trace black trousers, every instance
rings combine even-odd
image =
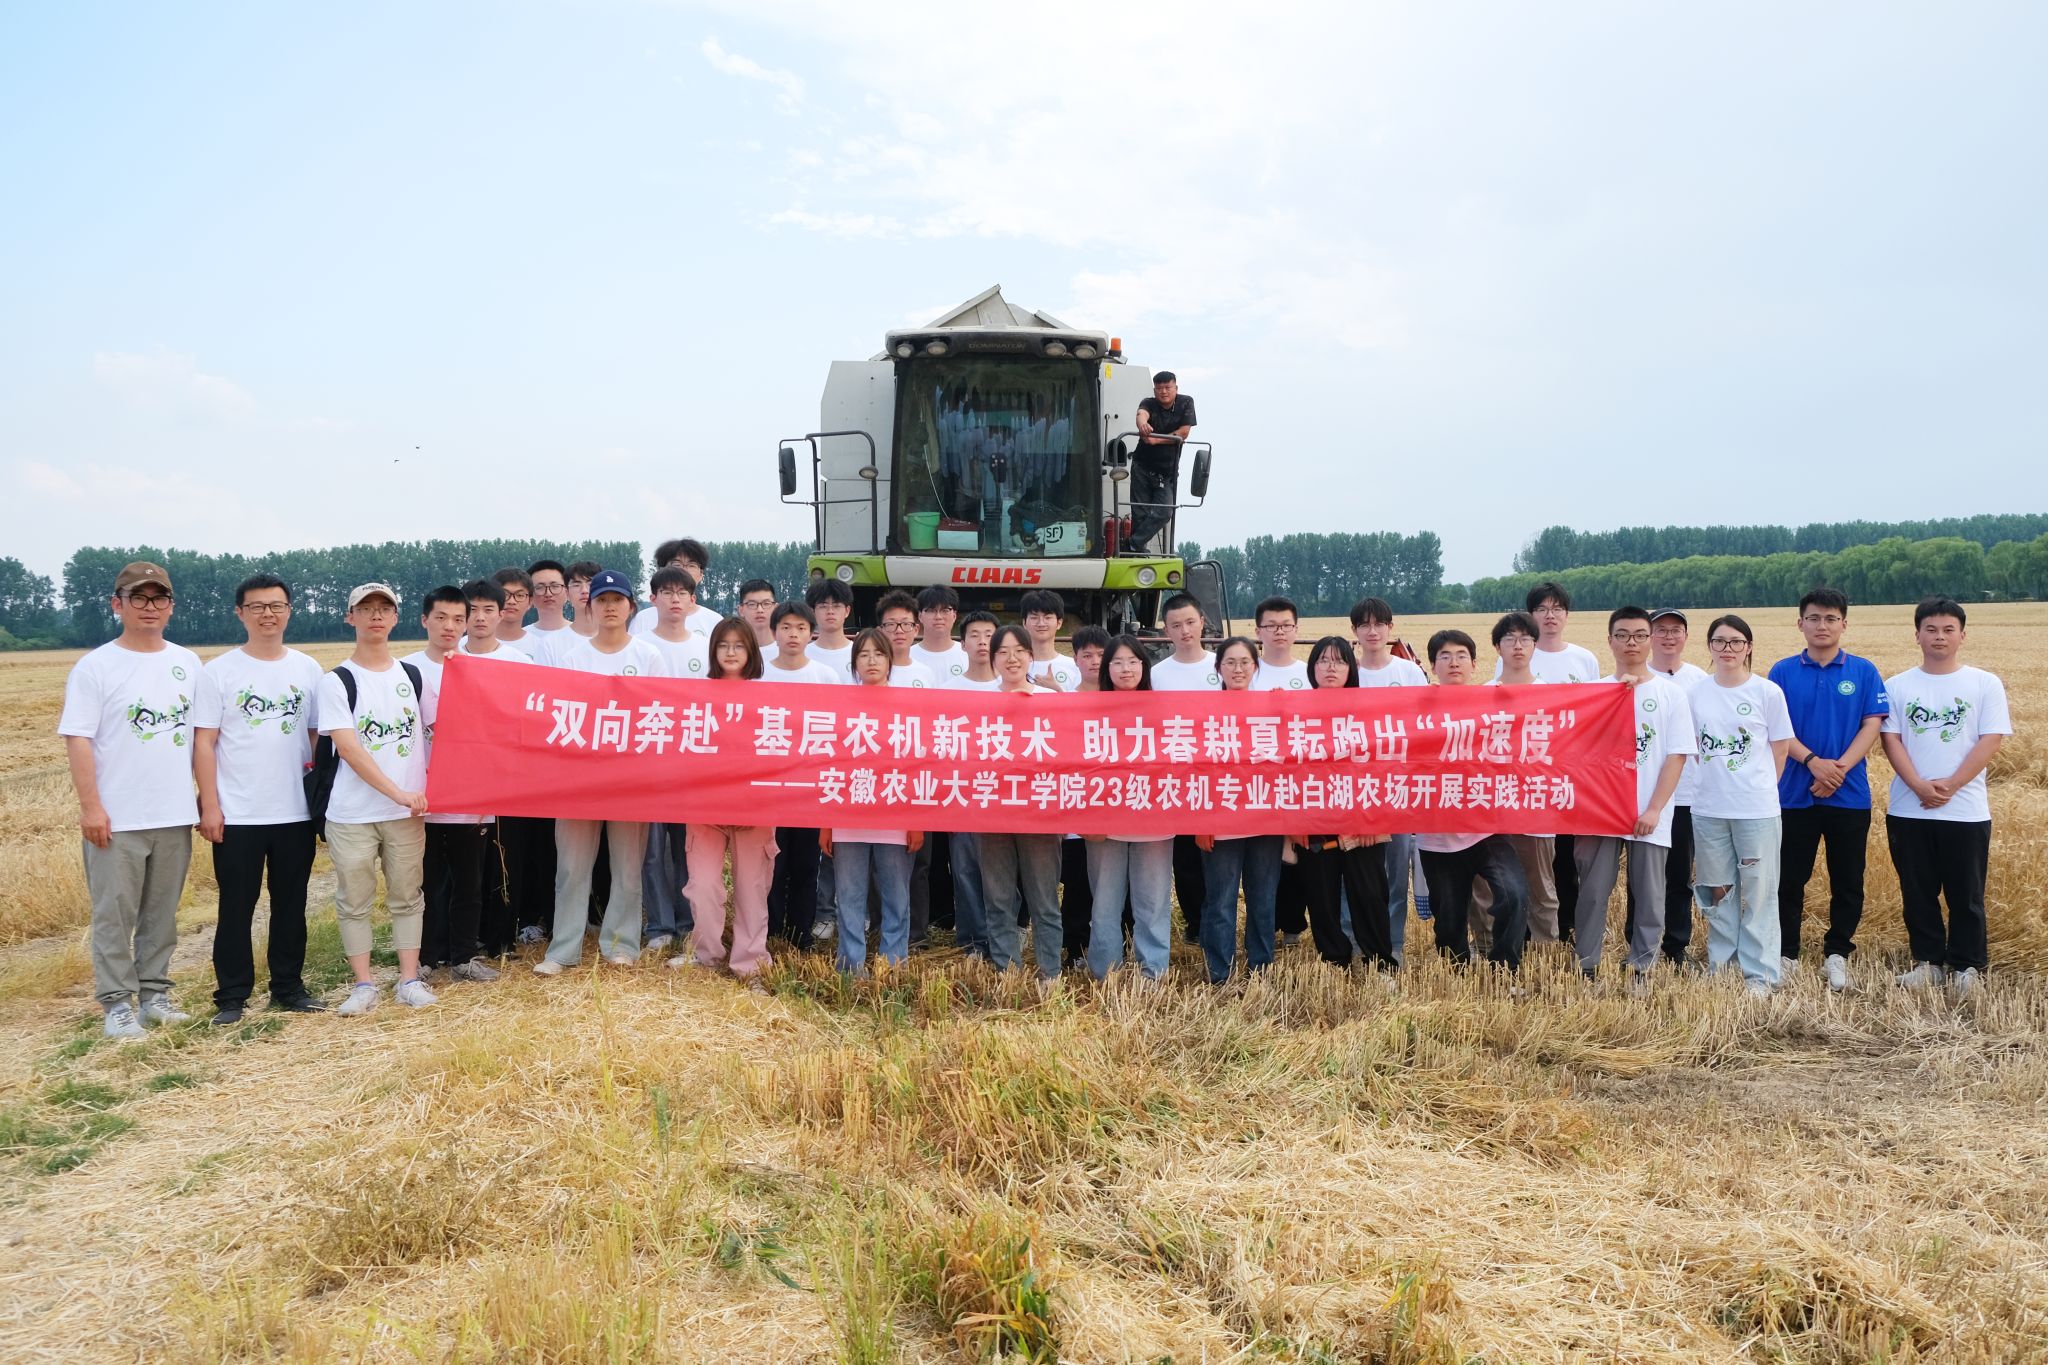
[[[483,883],[483,863],[489,827],[475,823],[453,824],[427,823],[423,867],[424,911],[422,925],[421,962],[436,967],[467,962],[481,953],[480,935]]]
[[[1782,955],[1797,961],[1799,957],[1805,893],[1823,840],[1830,886],[1830,917],[1823,947],[1824,955],[1849,956],[1854,950],[1854,936],[1863,914],[1866,859],[1872,811],[1815,805],[1781,811],[1780,881],[1778,895]]]
[[[1308,929],[1308,893],[1307,882],[1300,861],[1282,863],[1276,890],[1275,921],[1276,927],[1281,933],[1299,935]]]
[[[478,935],[483,955],[495,956],[510,950],[515,941],[516,931],[507,894],[506,863],[500,823],[487,824],[482,856],[482,898],[479,919]]]
[[[1474,878],[1486,881],[1492,898],[1492,944],[1489,960],[1513,969],[1519,967],[1527,934],[1528,904],[1527,881],[1514,847],[1505,835],[1492,835],[1463,850],[1449,852],[1422,851],[1421,858],[1430,893],[1437,950],[1461,963],[1470,961],[1469,914]],[[1359,919],[1354,907],[1354,927]]]
[[[1085,962],[1090,938],[1093,898],[1087,871],[1086,839],[1062,839],[1061,888],[1061,903],[1064,965]]]
[[[1204,857],[1192,835],[1176,835],[1173,841],[1173,867],[1175,896],[1180,908],[1187,939],[1192,942],[1199,942],[1200,913],[1206,898],[1206,883]]]
[[[817,911],[817,874],[820,851],[817,829],[777,828],[777,852],[768,903],[768,931],[770,935],[782,937],[799,950],[810,950]]]
[[[220,844],[213,845],[213,864],[219,895],[219,913],[212,953],[216,979],[215,1006],[220,1009],[245,1007],[254,988],[253,921],[255,906],[264,888],[267,866],[270,909],[266,952],[271,999],[278,1002],[304,996],[303,967],[307,941],[306,912],[307,889],[315,853],[315,838],[310,821],[265,825],[227,825]]]
[[[1351,908],[1352,930],[1357,939],[1359,952],[1370,963],[1392,969],[1396,964],[1392,953],[1390,920],[1386,910],[1389,899],[1384,845],[1343,850],[1335,838],[1311,837],[1308,848],[1296,850],[1307,891],[1307,917],[1320,958],[1339,966],[1349,966],[1353,956],[1353,942],[1342,930],[1340,896],[1348,899]]]
[[[1692,878],[1694,840],[1690,806],[1674,806],[1670,848],[1666,866],[1665,917],[1661,948],[1664,957],[1675,964],[1684,962],[1692,937],[1694,905]],[[1636,900],[1631,887],[1628,894],[1625,940],[1632,943],[1636,913]]]
[[[1903,915],[1914,961],[1938,964],[1950,971],[1988,968],[1988,936],[1984,902],[1992,822],[1966,822],[1887,815],[1886,826],[1888,846],[1902,892]],[[1947,918],[1944,924],[1942,901],[1946,900]]]
[[[1579,888],[1574,839],[1568,835],[1559,835],[1554,838],[1553,877],[1559,908],[1559,936],[1561,941],[1571,942],[1573,938],[1574,917]]]
[[[505,859],[507,890],[515,932],[532,926],[551,933],[554,919],[555,842],[552,818],[501,817],[498,822]]]

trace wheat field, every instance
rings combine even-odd
[[[1164,990],[1068,982],[1048,997],[939,951],[855,985],[812,960],[778,970],[765,994],[692,973],[612,968],[443,990],[440,1007],[350,1020],[254,1015],[232,1031],[191,1024],[122,1048],[101,1042],[89,990],[75,816],[54,727],[68,655],[0,656],[0,1024],[11,1038],[0,1079],[0,1360],[1444,1362],[1541,1360],[1894,1362],[2048,1360],[2048,843],[2048,759],[2033,739],[2048,707],[2047,606],[1975,612],[1967,658],[2005,677],[2019,731],[1994,765],[1990,984],[1968,1003],[1890,987],[1903,947],[1896,888],[1878,840],[1853,991],[1832,998],[1809,971],[1762,1003],[1727,982],[1663,975],[1647,998],[1582,980],[1557,955],[1532,955],[1525,998],[1436,962],[1412,923],[1410,965],[1390,987],[1289,953],[1267,978],[1217,993],[1183,944]],[[209,1012],[212,887],[196,857],[176,975],[186,1009]],[[1848,644],[1890,673],[1915,661],[1906,608],[1856,609]],[[343,981],[331,908],[316,897],[308,982]],[[1766,661],[1797,647],[1789,607],[1747,612]],[[1404,618],[1409,641],[1454,623],[1482,638],[1491,618]],[[1600,651],[1600,619],[1584,613],[1571,637]],[[1807,926],[1824,927],[1825,887],[1816,880]]]

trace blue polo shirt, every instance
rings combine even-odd
[[[1773,665],[1768,676],[1784,692],[1798,743],[1824,758],[1836,758],[1849,747],[1867,717],[1888,715],[1889,706],[1882,676],[1870,661],[1841,650],[1826,666],[1815,663],[1804,650]],[[1848,809],[1871,809],[1871,798],[1866,761],[1855,764],[1833,796],[1817,800],[1811,793],[1812,776],[1804,765],[1788,758],[1780,783],[1780,804],[1787,810],[1819,805]]]

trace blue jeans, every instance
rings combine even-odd
[[[1409,904],[1414,842],[1414,835],[1393,835],[1386,848],[1391,948],[1396,964],[1403,962],[1406,928],[1409,915]]]
[[[663,935],[673,938],[689,933],[694,928],[694,918],[683,892],[687,882],[686,849],[686,825],[670,823],[650,823],[642,875],[645,930],[647,939]]]
[[[1008,970],[1022,962],[1022,929],[1019,923],[1019,907],[1028,908],[1031,923],[1035,964],[1040,977],[1049,979],[1059,976],[1062,966],[1063,926],[1058,887],[1061,864],[1061,836],[1046,834],[982,833],[976,836],[978,870],[985,890],[986,922],[986,957],[997,970]],[[965,912],[966,899],[956,900],[956,915]],[[954,846],[957,870],[960,845],[956,834]]]
[[[955,832],[948,835],[954,895],[954,929],[956,943],[964,952],[990,958],[994,928],[989,921],[981,852],[981,835]],[[1013,926],[1017,903],[1013,896],[1010,903]]]
[[[1775,988],[1780,980],[1781,928],[1777,905],[1781,832],[1779,816],[1760,819],[1729,819],[1695,814],[1693,818],[1695,845],[1695,896],[1708,924],[1708,958],[1710,970],[1719,970],[1733,960],[1747,981]],[[1727,890],[1717,904],[1710,893],[1723,887]]]
[[[1121,910],[1127,893],[1133,919],[1133,943],[1139,968],[1148,979],[1162,978],[1168,968],[1172,881],[1172,841],[1168,839],[1131,843],[1114,839],[1088,840],[1087,852],[1093,911],[1088,958],[1090,974],[1100,981],[1124,960]]]
[[[1241,838],[1219,838],[1204,858],[1205,897],[1199,917],[1200,938],[1211,984],[1222,984],[1231,974],[1237,952],[1239,887],[1242,882],[1244,902],[1244,949],[1248,971],[1261,971],[1274,961],[1275,905],[1281,864],[1282,836],[1257,836]]]
[[[835,841],[833,863],[839,905],[854,910],[839,917],[836,961],[839,971],[859,976],[866,974],[867,905],[871,878],[878,893],[881,909],[878,956],[898,965],[907,959],[909,950],[909,886],[913,858],[906,845]]]

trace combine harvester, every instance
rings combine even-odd
[[[867,361],[833,361],[821,401],[821,429],[779,443],[781,500],[813,508],[816,552],[808,559],[811,578],[837,577],[855,592],[857,622],[872,623],[876,600],[888,589],[950,585],[968,610],[980,608],[1014,619],[1022,593],[1040,587],[1058,590],[1067,604],[1066,628],[1091,623],[1116,631],[1151,632],[1163,598],[1186,589],[1202,601],[1210,633],[1229,633],[1227,589],[1215,560],[1186,563],[1175,553],[1178,508],[1201,505],[1208,488],[1212,451],[1207,441],[1187,440],[1180,478],[1191,501],[1168,508],[1164,527],[1145,544],[1131,543],[1130,460],[1138,445],[1137,405],[1151,393],[1150,371],[1125,364],[1120,342],[1008,304],[997,285],[922,328],[887,333],[883,351]],[[799,497],[799,464],[808,453],[812,493]]]

